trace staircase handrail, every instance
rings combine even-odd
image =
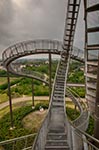
[[[92,146],[94,147],[92,148],[96,148],[94,149],[98,150],[98,148],[90,142],[91,141],[93,141],[98,144],[99,144],[99,140],[94,137],[90,135],[84,131],[75,126],[71,121],[69,121],[70,125],[77,131],[75,133],[77,134],[78,132],[78,136],[79,136],[84,140],[86,140],[82,138],[82,134],[83,135],[85,136],[88,142],[86,143],[88,143]],[[88,140],[88,139],[91,140],[89,141]]]
[[[78,118],[73,121],[73,124],[77,126],[79,128],[83,128],[83,130],[86,130],[87,126],[88,126],[89,114],[87,109],[84,109],[83,111],[82,107],[82,103],[79,102],[81,101],[78,101],[77,97],[74,96],[71,92],[72,91],[69,91],[70,88],[65,89],[69,92],[69,97],[71,94],[71,98],[73,102],[74,101],[78,107],[80,111],[80,116]],[[84,120],[83,118],[84,116]],[[83,122],[82,123],[82,121],[83,121]]]
[[[67,87],[68,90],[69,88],[69,92],[70,90],[72,94],[76,96],[77,96],[77,97],[79,100],[80,104],[84,105],[83,106],[83,109],[86,109],[87,111],[87,106],[86,105],[83,101],[79,95],[80,94],[78,94],[73,90],[71,88]]]
[[[42,133],[41,132],[43,131],[40,131],[44,128],[45,131],[44,124],[45,123],[47,123],[47,127],[48,127],[48,123],[50,118],[51,112],[52,101],[54,90],[56,78],[59,66],[60,62],[59,60],[59,63],[58,63],[56,71],[54,80],[51,94],[51,97],[48,110],[47,114],[39,130],[34,142],[33,145],[32,149],[34,150],[38,145],[39,143],[38,144],[36,143],[40,140],[38,140]],[[48,120],[47,121],[47,119],[48,119]],[[46,130],[47,130],[47,129],[46,128]],[[47,132],[46,133],[47,135]],[[41,134],[40,135],[40,133],[41,133]],[[41,136],[41,138],[42,138],[42,137]]]

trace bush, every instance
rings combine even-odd
[[[80,113],[80,112],[76,110],[69,107],[66,107],[66,111],[68,118],[72,121],[79,117]]]
[[[18,109],[13,112],[14,126],[17,128],[14,130],[9,130],[10,128],[10,114],[8,113],[3,117],[2,118],[0,121],[0,141],[9,139],[21,136],[28,134],[29,134],[29,131],[25,130],[27,129],[24,129],[22,124],[21,121],[24,117],[25,116],[29,113],[33,111],[34,110],[30,107],[32,106],[26,106],[22,107]]]
[[[41,107],[45,109],[48,109],[48,103],[38,103],[37,105],[36,103],[35,110],[39,110],[40,108]]]
[[[44,103],[46,102],[42,103],[38,103],[33,110],[32,107],[30,105],[26,106],[22,106],[22,107],[17,109],[13,111],[13,120],[15,128],[14,130],[10,130],[10,113],[8,113],[1,118],[0,123],[0,141],[1,141],[13,138],[18,137],[29,134],[31,134],[30,130],[28,130],[24,128],[23,127],[22,122],[21,122],[24,117],[31,112],[38,110],[39,110],[40,106],[41,106],[45,109],[49,108],[48,107],[48,103]]]
[[[91,135],[93,135],[94,129],[94,118],[91,116],[90,115],[88,128],[86,132]]]
[[[85,98],[85,88],[81,87],[76,88],[78,87],[74,87],[72,88],[71,88],[74,92],[78,94],[81,98]],[[75,94],[75,96],[76,96],[76,95]]]
[[[8,87],[8,83],[3,83],[5,84],[0,85],[0,90],[2,91],[7,89]],[[12,86],[20,82],[21,79],[18,79],[11,81],[10,84]]]

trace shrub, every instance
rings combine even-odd
[[[36,103],[35,110],[39,110],[40,108],[41,107],[45,109],[48,109],[48,103],[38,103],[37,105]]]
[[[69,107],[66,107],[66,111],[68,118],[72,121],[76,119],[80,114],[80,112],[76,110]]]
[[[91,116],[90,115],[88,128],[86,132],[91,135],[93,135],[94,129],[94,118]]]
[[[10,128],[10,114],[8,113],[3,117],[2,118],[0,121],[0,141],[9,139],[21,136],[28,134],[29,134],[29,131],[25,130],[27,129],[24,129],[22,124],[21,121],[23,118],[25,116],[29,113],[33,111],[31,107],[32,106],[25,106],[23,107],[22,107],[14,111],[13,114],[14,124],[16,128],[15,130],[9,130]]]
[[[30,130],[28,130],[24,128],[23,127],[22,122],[21,122],[24,117],[31,112],[38,110],[39,110],[40,106],[41,106],[45,109],[49,108],[48,107],[48,103],[38,103],[33,110],[32,107],[30,105],[26,106],[22,106],[22,107],[17,109],[13,111],[13,117],[15,129],[14,130],[10,130],[10,113],[8,113],[1,118],[0,123],[0,141],[1,141],[17,137],[29,134],[31,134]]]

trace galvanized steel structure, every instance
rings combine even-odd
[[[3,61],[4,65],[7,69],[8,73],[8,85],[9,95],[10,109],[12,114],[11,101],[10,80],[9,75],[9,71],[15,74],[35,78],[36,74],[29,73],[29,75],[23,70],[19,71],[14,68],[12,62],[18,58],[24,56],[28,55],[44,53],[49,54],[49,67],[50,73],[49,86],[51,90],[51,54],[59,54],[61,57],[59,62],[57,68],[52,89],[52,94],[50,90],[50,102],[49,106],[48,113],[44,120],[33,145],[30,149],[35,150],[56,150],[54,149],[63,150],[78,150],[82,149],[86,150],[89,149],[93,150],[93,149],[97,150],[99,146],[99,141],[92,137],[88,135],[84,132],[87,128],[88,124],[89,114],[87,109],[85,105],[82,106],[80,102],[76,99],[69,89],[67,89],[67,93],[78,107],[81,113],[80,117],[71,124],[68,120],[66,113],[65,106],[65,98],[67,83],[67,76],[70,58],[73,57],[73,58],[84,62],[85,58],[85,65],[86,87],[86,98],[88,102],[89,111],[95,114],[95,120],[96,118],[95,127],[95,137],[99,139],[99,135],[97,133],[97,128],[99,124],[99,78],[99,64],[98,66],[99,58],[99,53],[98,55],[99,47],[99,0],[84,0],[85,18],[85,56],[83,60],[80,52],[79,54],[79,50],[76,51],[73,47],[74,36],[76,27],[77,21],[80,5],[81,0],[68,0],[66,18],[64,32],[63,43],[58,41],[48,40],[42,40],[28,41],[16,44],[6,49],[3,53]],[[98,144],[93,145],[89,140],[88,142],[86,137],[90,138]],[[44,81],[43,77],[37,77],[37,79]],[[11,116],[12,124],[11,126],[13,127],[13,116]],[[75,56],[75,52],[78,52],[76,54]],[[32,87],[33,89],[33,84]]]

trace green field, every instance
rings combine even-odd
[[[11,90],[11,94],[12,98],[22,97],[24,95],[31,96],[32,94],[32,79],[23,77],[10,77]],[[80,63],[76,61],[71,61],[70,65],[69,70],[67,81],[71,83],[84,83],[84,73],[81,68],[83,68],[83,65]],[[49,89],[48,85],[46,85],[39,81],[35,80],[34,81],[34,95],[37,96],[48,96],[49,94]],[[34,71],[45,74],[48,76],[49,76],[48,65],[41,61],[42,62],[36,62],[36,67],[34,63],[32,66],[28,64],[27,63],[25,69]],[[0,103],[2,103],[8,100],[8,92],[7,88],[8,88],[7,78],[5,77],[0,77]],[[85,97],[85,89],[83,88],[72,88],[74,91],[82,97]],[[53,61],[52,64],[52,79],[54,79],[54,77],[57,65],[57,61]],[[1,70],[0,71],[0,75],[2,76],[6,74],[6,72]],[[79,67],[80,65],[80,69]],[[12,76],[11,74],[10,76]]]

